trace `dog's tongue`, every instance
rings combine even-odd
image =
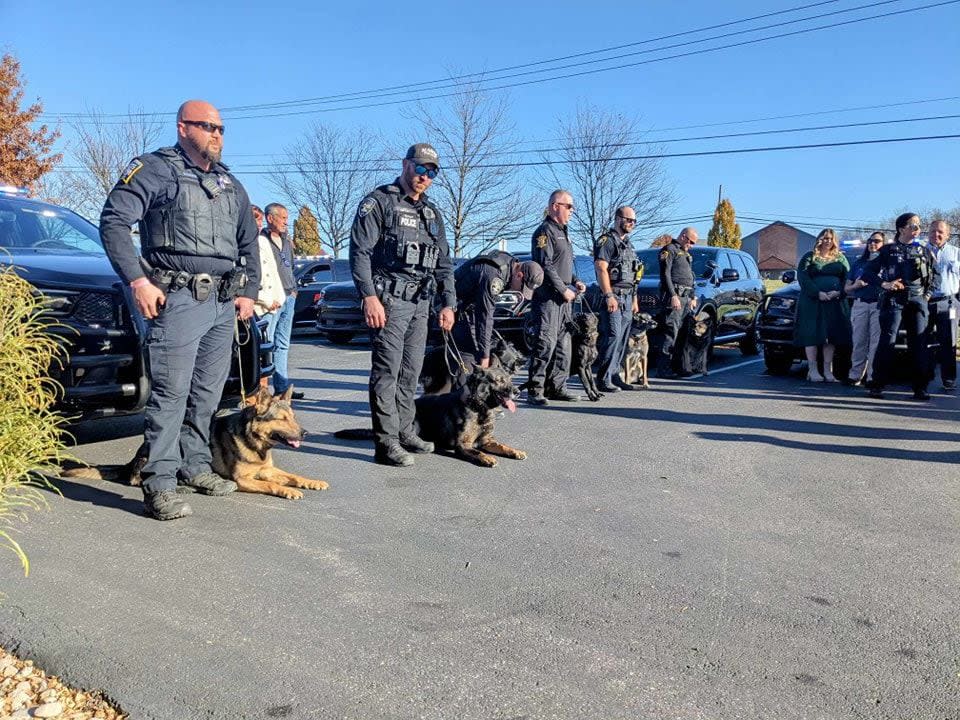
[[[516,411],[516,404],[513,399],[508,398],[504,400],[502,404],[506,408],[512,413]]]
[[[293,448],[299,448],[301,444],[300,440],[292,439],[291,439],[287,441],[288,445]]]

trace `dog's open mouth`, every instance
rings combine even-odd
[[[300,447],[301,443],[300,439],[295,437],[288,437],[279,433],[271,433],[271,439],[276,443],[281,443],[297,450]]]
[[[516,411],[516,404],[512,396],[506,396],[501,399],[501,405],[505,408],[512,413]]]

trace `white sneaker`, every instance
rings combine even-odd
[[[824,382],[824,376],[819,373],[816,369],[810,369],[807,376],[807,380],[811,382]]]

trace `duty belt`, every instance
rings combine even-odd
[[[207,273],[198,273],[192,274],[185,271],[176,271],[157,268],[153,268],[148,275],[149,280],[155,285],[165,292],[173,292],[188,287],[197,301],[202,302],[206,300],[212,292],[219,290],[223,277],[219,275],[211,275]]]
[[[408,301],[418,300],[431,295],[430,289],[432,285],[432,278],[428,276],[420,280],[406,280],[398,278],[377,280],[374,285],[384,293]]]
[[[688,286],[683,286],[675,285],[674,288],[678,296],[686,295],[692,293],[694,287]]]

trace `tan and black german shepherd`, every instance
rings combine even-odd
[[[273,465],[272,448],[282,443],[297,449],[306,433],[295,418],[290,402],[293,390],[292,385],[284,394],[275,397],[265,388],[247,400],[246,406],[241,410],[215,417],[211,433],[212,468],[214,472],[237,483],[238,491],[268,494],[291,499],[302,499],[303,493],[298,488],[321,490],[329,488],[328,482],[307,478],[281,470]],[[147,459],[147,448],[143,444],[132,461],[124,465],[67,468],[61,473],[62,477],[113,480],[136,485],[141,485],[140,472]]]

